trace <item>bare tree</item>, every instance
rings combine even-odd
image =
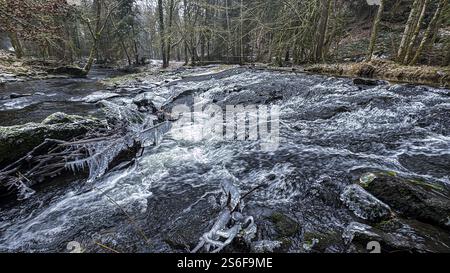
[[[380,4],[378,7],[377,16],[376,14],[375,20],[373,24],[373,27],[371,35],[369,47],[367,56],[366,61],[371,61],[375,47],[378,34],[379,28],[380,23],[384,9],[385,0],[380,0]]]

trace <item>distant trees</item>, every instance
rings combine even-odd
[[[64,30],[61,23],[69,11],[69,6],[65,0],[48,0],[44,1],[24,0],[0,0],[0,31],[8,33],[18,59],[22,57],[24,53],[22,42],[27,41],[35,43],[41,50],[41,54],[48,55],[50,48],[61,51],[65,49],[60,45],[63,44]]]
[[[416,64],[418,60],[423,52],[424,48],[432,44],[440,25],[443,24],[441,20],[448,5],[449,0],[437,0],[434,9],[434,13],[425,31],[424,31],[422,39],[413,55],[413,50],[417,42],[417,38],[419,37],[427,10],[431,5],[429,0],[414,0],[414,2],[410,12],[408,20],[406,24],[397,55],[397,62],[404,64]]]
[[[410,62],[408,63],[413,65],[416,64],[425,47],[432,43],[432,41],[435,37],[438,30],[439,26],[442,22],[441,21],[441,16],[442,18],[445,11],[445,10],[448,6],[448,0],[440,0],[437,6],[434,14],[424,34],[421,42],[414,56]],[[405,63],[407,60],[405,56],[405,58]],[[447,19],[448,21],[448,16]]]
[[[85,73],[89,72],[95,62],[108,64],[115,62],[138,65],[147,58],[162,58],[163,67],[168,67],[171,60],[184,60],[185,64],[195,64],[219,62],[232,63],[267,62],[279,65],[313,63],[334,61],[339,55],[343,41],[352,37],[360,19],[363,26],[359,33],[368,33],[367,22],[371,22],[369,39],[361,38],[360,44],[368,49],[359,56],[366,55],[366,60],[371,60],[380,39],[385,37],[385,32],[389,25],[389,16],[382,16],[389,9],[392,17],[401,12],[407,14],[405,26],[399,35],[392,35],[393,39],[389,49],[397,62],[404,64],[420,63],[437,43],[444,44],[441,49],[443,63],[450,57],[449,46],[439,39],[439,30],[443,23],[449,23],[448,0],[383,0],[377,9],[369,7],[366,1],[359,0],[130,0],[0,0],[0,31],[8,34],[18,58],[26,53],[31,56],[50,57],[66,62],[83,62]]]
[[[92,43],[91,47],[86,64],[84,65],[83,70],[85,74],[88,74],[91,69],[97,55],[99,44],[104,30],[109,22],[111,16],[115,10],[119,7],[122,2],[114,1],[110,2],[102,0],[93,0],[92,5],[93,13],[92,11],[93,17],[89,16],[90,12],[85,14],[82,11],[80,14],[81,19],[87,26],[92,39]]]

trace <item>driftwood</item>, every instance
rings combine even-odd
[[[35,192],[31,189],[34,185],[48,180],[69,171],[77,173],[85,173],[89,171],[87,182],[91,182],[105,174],[109,170],[117,166],[124,161],[129,161],[142,154],[143,147],[149,142],[153,143],[158,142],[162,135],[170,129],[170,122],[163,122],[153,126],[154,119],[148,119],[136,110],[130,109],[126,106],[121,106],[104,101],[105,110],[110,118],[107,127],[94,128],[84,135],[66,141],[55,139],[47,139],[42,143],[34,148],[24,156],[0,170],[0,195],[3,191],[7,193],[16,192],[20,200],[26,198]]]

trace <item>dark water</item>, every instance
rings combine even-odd
[[[4,205],[0,212],[0,251],[66,251],[67,243],[75,241],[88,251],[103,251],[98,242],[120,251],[159,252],[186,251],[186,247],[192,248],[203,233],[208,231],[219,211],[218,202],[221,180],[231,180],[243,193],[265,182],[270,187],[253,193],[246,202],[245,213],[254,217],[258,227],[257,240],[278,240],[268,219],[274,212],[284,213],[297,223],[298,229],[286,251],[305,253],[306,233],[333,234],[340,238],[348,224],[358,220],[339,200],[340,193],[362,173],[370,169],[390,170],[406,176],[422,177],[428,181],[449,184],[450,167],[450,91],[423,86],[387,85],[364,87],[354,85],[351,80],[331,77],[241,69],[236,69],[223,73],[193,77],[157,87],[141,95],[152,99],[157,105],[161,105],[173,95],[185,92],[196,95],[206,102],[214,102],[221,106],[231,104],[263,104],[280,106],[280,141],[278,149],[271,151],[260,150],[260,141],[228,141],[212,138],[192,140],[178,140],[174,131],[167,134],[158,146],[147,148],[143,156],[129,169],[113,172],[92,183],[82,181],[43,188],[27,200]],[[58,97],[80,97],[96,89],[95,82],[73,82],[64,84]],[[42,83],[41,89],[53,94],[58,88],[57,83]],[[334,252],[346,251],[339,243],[331,243],[327,251]],[[48,113],[56,100],[32,113]],[[80,113],[90,113],[82,103],[71,105]],[[21,115],[30,111],[16,112],[14,121],[21,121]],[[1,110],[0,119],[4,124],[10,122]],[[25,93],[30,83],[21,84]],[[150,239],[146,243],[142,232]]]
[[[88,78],[52,79],[10,83],[4,85],[0,85],[0,126],[7,126],[27,123],[28,122],[39,122],[56,111],[62,111],[68,114],[89,115],[95,115],[98,111],[98,107],[90,103],[85,103],[84,99],[92,93],[104,90],[104,88],[98,81],[107,77],[120,74],[114,70],[104,69],[93,69]]]

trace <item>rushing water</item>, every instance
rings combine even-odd
[[[195,76],[153,87],[150,91],[138,94],[151,99],[157,106],[161,106],[176,94],[194,94],[204,102],[213,102],[220,106],[243,104],[280,105],[280,141],[278,149],[271,151],[261,150],[259,141],[227,141],[211,137],[206,139],[180,140],[174,131],[167,133],[158,145],[146,148],[144,154],[128,169],[112,172],[91,183],[80,180],[57,183],[44,187],[29,199],[2,205],[0,213],[0,251],[66,251],[67,243],[75,241],[88,251],[104,251],[103,245],[122,251],[157,252],[183,251],[194,246],[202,233],[207,231],[218,214],[218,202],[221,180],[231,180],[243,193],[268,182],[269,187],[253,192],[246,201],[245,213],[254,217],[258,226],[257,240],[277,240],[267,220],[273,212],[281,212],[293,219],[300,227],[288,250],[295,252],[305,251],[304,236],[307,232],[342,235],[345,226],[358,219],[340,203],[339,196],[343,189],[364,171],[373,169],[390,170],[408,176],[422,177],[429,181],[449,184],[450,168],[450,101],[449,90],[420,86],[395,85],[357,86],[349,79],[313,75],[263,71],[240,68],[216,74]],[[65,99],[77,96],[89,85],[81,89],[66,88]],[[7,109],[2,108],[0,114],[2,124],[11,124],[6,118]],[[192,103],[191,99],[182,96],[175,102]],[[327,251],[345,251],[337,245],[328,247]],[[15,112],[13,121],[22,121],[21,112]],[[54,87],[58,82],[45,83],[43,88]],[[80,109],[94,107],[85,103],[79,103]],[[123,98],[110,98],[111,101],[127,101]]]

